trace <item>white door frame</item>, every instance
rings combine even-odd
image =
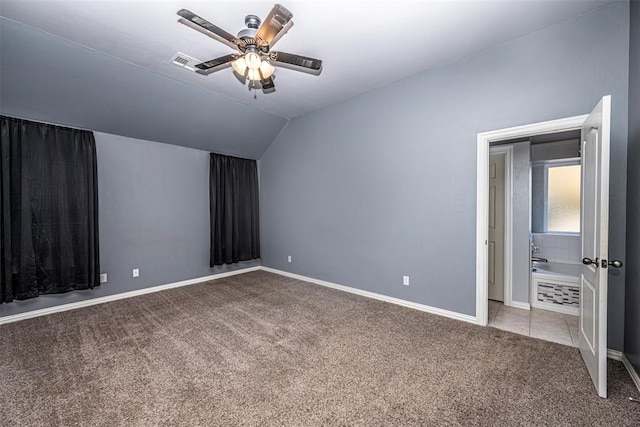
[[[489,146],[491,142],[512,139],[530,137],[536,135],[561,132],[580,129],[588,115],[583,115],[566,118],[485,132],[477,133],[477,220],[476,227],[477,231],[476,254],[476,323],[483,326],[488,324],[488,251],[487,246],[488,236],[488,192],[489,182],[488,178],[489,162]],[[511,250],[508,256],[513,256]]]
[[[505,174],[504,179],[504,241],[503,247],[504,249],[504,269],[503,278],[504,288],[503,303],[508,306],[512,306],[512,285],[513,245],[513,207],[512,203],[513,189],[513,145],[509,145],[489,147],[490,154],[504,154],[504,170]]]

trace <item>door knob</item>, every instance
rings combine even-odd
[[[597,257],[594,261],[590,258],[586,257],[582,259],[582,263],[586,265],[594,264],[597,268],[599,264],[598,258]]]
[[[608,265],[615,268],[620,268],[624,265],[623,264],[620,260],[615,260],[611,261],[608,261]]]

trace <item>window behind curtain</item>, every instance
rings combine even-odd
[[[99,284],[99,270],[97,170],[95,141],[92,132],[67,128],[0,116],[0,232],[1,236],[0,253],[0,296],[2,302],[35,297],[42,294],[62,293],[73,290],[93,288]]]
[[[210,201],[211,243],[210,266],[235,263],[246,260],[260,258],[258,188],[257,161],[211,153],[210,162]]]

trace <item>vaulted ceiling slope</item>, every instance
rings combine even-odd
[[[8,20],[0,18],[0,113],[7,115],[183,146],[249,158],[260,158],[285,123],[285,119],[240,103],[220,94],[204,90],[117,59]]]
[[[280,0],[292,12],[295,25],[278,43],[276,49],[322,59],[325,67],[319,77],[280,68],[276,70],[276,92],[268,95],[258,93],[256,98],[226,69],[203,77],[171,63],[174,53],[181,52],[204,61],[231,53],[230,48],[177,22],[176,10],[188,8],[233,34],[244,27],[244,16],[252,13],[264,18],[275,1],[204,1],[200,0],[132,1],[0,0],[1,110],[7,114],[87,128],[95,130],[249,157],[260,157],[288,119],[358,95],[428,69],[442,66],[506,40],[512,39],[607,4],[612,1],[448,1]]]

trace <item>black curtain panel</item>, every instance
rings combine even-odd
[[[62,293],[74,290],[92,288],[99,285],[98,208],[96,147],[93,132],[67,128],[0,116],[0,296],[2,302],[31,298],[44,294]]]
[[[210,201],[211,245],[210,266],[235,263],[244,260],[256,259],[260,257],[259,225],[259,206],[257,161],[211,153],[210,164]]]

